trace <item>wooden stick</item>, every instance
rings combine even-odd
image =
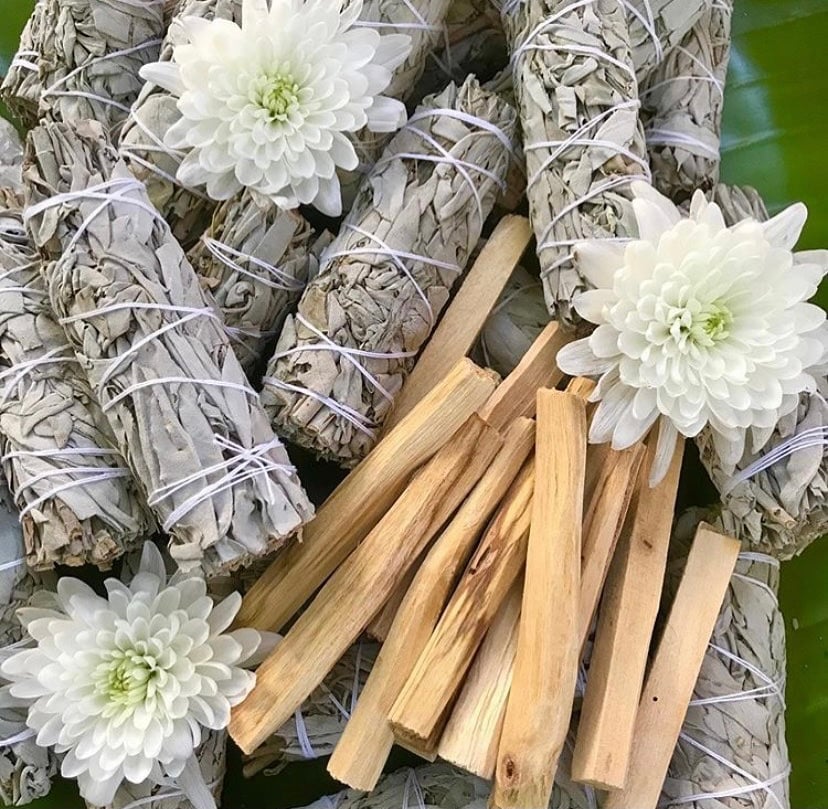
[[[506,705],[512,680],[514,659],[516,654],[523,584],[522,577],[513,587],[493,622],[477,654],[439,743],[438,753],[441,758],[489,781],[494,774]]]
[[[511,215],[501,219],[462,283],[452,302],[445,311],[436,330],[424,349],[407,381],[395,400],[393,409],[386,421],[386,431],[399,423],[424,396],[448,373],[455,362],[468,354],[527,247],[533,233],[527,218]]]
[[[621,789],[625,782],[633,736],[634,724],[654,627],[660,602],[684,445],[683,440],[679,441],[668,473],[658,486],[650,488],[648,479],[656,442],[650,440],[646,460],[641,467],[633,500],[608,576],[599,618],[572,766],[573,779],[604,789]]]
[[[567,392],[577,396],[585,401],[588,400],[589,396],[594,392],[596,385],[594,381],[584,377],[574,377],[568,382],[566,389]]]
[[[646,450],[642,443],[618,452],[605,445],[590,445],[587,455],[587,471],[585,485],[585,502],[581,564],[581,581],[578,612],[580,623],[579,650],[586,642],[614,552],[628,513],[639,472]]]
[[[440,757],[485,779],[491,779],[494,774],[498,746],[512,678],[518,627],[517,613],[507,617],[499,614],[482,645],[445,730],[438,750]],[[629,503],[634,481],[645,450],[641,447],[616,453],[605,444],[588,447],[585,497],[581,587],[579,613],[581,627],[580,646],[584,642]],[[620,502],[612,493],[620,491],[629,475],[628,492]],[[620,512],[615,519],[610,512],[613,507]],[[496,630],[501,621],[505,624]]]
[[[513,484],[483,538],[453,596],[412,671],[389,715],[395,737],[422,744],[432,738],[435,730],[443,726],[455,695],[490,624],[524,565],[529,528],[535,465],[529,461]]]
[[[235,623],[239,626],[276,631],[280,630],[374,527],[402,491],[415,469],[430,458],[452,435],[464,421],[490,397],[496,386],[497,377],[481,369],[468,359],[462,359],[452,369],[445,379],[391,432],[374,449],[348,476],[321,507],[314,518],[304,529],[302,541],[294,543],[283,550],[246,595]]]
[[[388,714],[430,637],[456,582],[488,520],[508,490],[534,446],[534,421],[522,418],[512,425],[505,435],[503,446],[490,467],[429,551],[403,601],[343,734],[330,759],[328,770],[333,777],[356,789],[371,791],[376,785],[394,741],[388,718]],[[435,738],[432,744],[418,745],[414,752],[429,758],[437,750]]]
[[[604,804],[604,809],[656,809],[659,798],[711,636],[739,554],[740,544],[737,540],[718,533],[709,526],[702,523],[697,530],[684,572],[642,694],[637,716],[627,784],[622,791],[611,793]]]
[[[546,390],[538,392],[535,483],[518,644],[513,677],[499,748],[491,806],[499,808],[534,809],[547,806],[552,793],[555,773],[568,731],[573,704],[580,651],[578,644],[581,540],[587,437],[585,404],[574,394]]]
[[[556,365],[556,358],[559,350],[573,339],[573,334],[561,330],[557,322],[551,322],[543,330],[524,356],[519,364],[497,389],[480,411],[481,416],[491,425],[501,429],[520,416],[533,417],[536,410],[537,391],[543,387],[553,388],[565,377]]]
[[[501,435],[474,414],[417,474],[396,502],[359,546],[337,570],[257,672],[257,685],[246,700],[232,712],[230,734],[245,753],[250,753],[293,715],[308,695],[318,686],[376,613],[423,549],[439,531],[485,472],[502,444]]]
[[[380,611],[369,624],[366,631],[369,637],[382,643],[386,640],[398,610],[404,599],[410,587],[419,567],[415,564],[405,577],[395,589]]]

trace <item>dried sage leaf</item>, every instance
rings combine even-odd
[[[57,774],[57,760],[52,752],[37,745],[26,724],[27,710],[24,703],[10,695],[5,681],[0,677],[0,801],[3,806],[23,806],[50,793],[51,779]],[[25,633],[16,615],[17,609],[28,605],[36,592],[47,583],[38,574],[34,574],[26,568],[24,542],[17,511],[5,486],[0,483],[0,660],[5,659],[5,654],[22,641]]]
[[[696,439],[701,459],[720,495],[724,506],[722,520],[728,532],[750,543],[751,547],[783,560],[791,558],[828,531],[828,456],[822,443],[802,448],[745,481],[732,485],[733,476],[793,435],[809,429],[828,429],[828,382],[823,373],[819,391],[801,394],[798,408],[780,420],[771,433],[755,431],[750,435],[743,456],[734,458],[732,445],[717,440],[714,431],[704,430]],[[761,221],[767,219],[767,211],[758,193],[752,189],[718,185],[713,197],[721,207],[727,224],[734,224],[749,216]]]
[[[485,324],[474,354],[480,363],[495,370],[503,377],[509,374],[517,365],[549,320],[541,281],[521,267],[517,267],[494,309]]]
[[[29,225],[39,249],[56,261],[44,267],[50,300],[112,426],[116,441],[171,542],[170,553],[185,570],[201,564],[210,576],[238,567],[283,545],[312,516],[312,508],[281,443],[274,437],[266,417],[233,352],[217,312],[167,226],[150,203],[142,184],[133,177],[95,122],[81,122],[76,125],[47,123],[30,132],[29,164],[24,174],[33,206],[28,209]]]
[[[437,96],[427,98],[391,143],[361,187],[356,202],[330,249],[323,254],[319,275],[311,281],[301,299],[297,315],[288,317],[269,367],[262,398],[279,434],[345,466],[355,464],[370,450],[393,401],[435,323],[480,236],[484,222],[506,177],[516,121],[515,111],[471,76],[460,88],[452,84]]]
[[[78,365],[62,327],[55,321],[40,272],[42,264],[26,233],[20,210],[0,210],[0,439],[2,469],[19,505],[28,562],[33,569],[53,568],[56,564],[76,566],[91,563],[106,568],[127,550],[142,543],[156,525],[135,482],[115,446],[114,435]]]
[[[632,217],[629,190],[631,180],[649,178],[643,131],[638,119],[639,100],[625,8],[615,0],[576,4],[564,0],[504,0],[502,12],[510,50],[516,96],[519,103],[526,161],[529,207],[549,312],[570,327],[577,321],[570,300],[588,286],[573,262],[573,245],[582,239],[609,239],[631,235]]]
[[[22,173],[23,147],[18,134],[13,125],[7,120],[0,118],[0,190],[4,189],[9,193],[18,193],[22,191]]]
[[[641,86],[642,118],[644,125],[654,184],[660,191],[678,203],[690,198],[696,189],[712,191],[719,179],[721,117],[724,99],[724,87],[730,49],[730,34],[733,0],[721,0],[712,5],[691,28],[678,45],[670,50],[662,62],[650,72]]]
[[[629,32],[633,63],[642,91],[646,83],[650,72],[664,61],[666,55],[679,45],[690,30],[699,20],[703,14],[711,9],[716,0],[622,0],[622,4],[628,9]]]
[[[707,651],[665,783],[660,807],[686,806],[694,809],[777,809],[789,807],[788,780],[790,765],[785,737],[785,628],[777,597],[780,571],[779,561],[770,556],[754,553],[748,544],[740,556]],[[673,545],[675,570],[681,567],[697,523],[712,516],[693,509],[679,519]],[[721,521],[711,520],[722,530]]]
[[[144,64],[157,60],[161,39],[165,29],[164,0],[147,0],[139,3],[134,0],[39,0],[23,32],[19,49],[0,88],[0,94],[9,106],[28,127],[34,126],[39,117],[70,121],[85,119],[97,120],[109,129],[124,120],[144,83],[137,74]]]
[[[282,210],[257,192],[248,189],[238,196],[224,203],[215,211],[211,225],[187,256],[205,288],[211,292],[223,315],[225,326],[241,363],[248,375],[264,354],[265,347],[277,337],[288,313],[293,310],[310,276],[318,272],[318,260],[310,248],[315,231],[299,212]]]
[[[359,642],[349,650],[315,691],[310,695],[294,718],[284,726],[250,756],[245,757],[244,773],[249,777],[264,770],[269,776],[279,773],[291,762],[315,759],[329,756],[341,737],[354,706],[367,680],[379,649],[377,643]]]

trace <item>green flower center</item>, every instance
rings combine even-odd
[[[288,115],[298,107],[300,87],[291,74],[284,72],[262,75],[254,82],[253,93],[253,102],[268,112],[271,121],[283,121],[287,119]]]
[[[733,323],[733,315],[727,307],[715,302],[707,305],[674,308],[668,320],[668,328],[671,336],[681,350],[686,350],[691,345],[710,348],[729,337]]]
[[[125,705],[132,705],[146,701],[150,684],[156,679],[160,670],[154,657],[135,650],[116,652],[110,660],[99,667],[96,690],[110,702]]]

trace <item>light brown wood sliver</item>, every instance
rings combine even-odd
[[[669,470],[660,484],[652,489],[649,485],[649,473],[656,443],[652,440],[640,469],[633,499],[607,578],[600,610],[585,696],[581,713],[572,765],[573,779],[604,789],[621,789],[625,783],[634,729],[634,724],[662,590],[684,445],[682,440],[677,445]]]
[[[415,746],[431,739],[437,729],[443,726],[475,653],[492,621],[524,565],[530,518],[534,475],[533,464],[529,461],[516,479],[484,535],[451,599],[390,712],[389,716],[396,739],[410,740]]]
[[[535,424],[531,419],[520,418],[505,433],[503,445],[488,469],[429,550],[406,593],[349,721],[329,761],[328,770],[332,776],[354,788],[369,791],[376,786],[394,741],[388,714],[430,637],[482,531],[533,449]],[[418,739],[413,751],[428,759],[436,753],[436,738],[424,743]]]
[[[701,523],[697,531],[679,587],[647,678],[637,713],[629,773],[625,788],[607,796],[603,809],[656,809],[660,795],[711,636],[739,554],[740,544],[737,540],[718,533],[709,526]]]
[[[440,530],[486,471],[502,444],[502,436],[474,414],[415,476],[391,508],[359,546],[337,570],[258,670],[256,687],[244,702],[233,710],[229,729],[232,737],[244,752],[250,753],[291,717],[365,628],[424,548]]]
[[[547,806],[552,793],[554,777],[570,723],[580,656],[579,633],[579,607],[582,527],[587,438],[585,405],[581,398],[571,393],[543,390],[538,392],[535,482],[517,650],[511,688],[499,745],[491,806],[500,809],[534,809]]]
[[[438,451],[465,420],[490,398],[497,385],[497,376],[476,366],[471,360],[463,358],[398,426],[379,442],[372,452],[354,469],[319,509],[314,519],[304,527],[302,540],[285,548],[245,596],[235,626],[279,631],[370,532],[404,489],[414,471]]]

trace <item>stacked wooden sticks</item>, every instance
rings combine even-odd
[[[569,337],[550,323],[512,374],[502,382],[461,355],[447,373],[438,366],[454,353],[465,354],[491,306],[473,305],[493,296],[491,286],[474,280],[496,255],[496,267],[515,266],[530,237],[526,221],[514,216],[501,223],[455,301],[465,315],[447,311],[452,340],[421,360],[434,374],[415,373],[401,400],[405,410],[370,455],[347,477],[306,528],[304,540],[281,555],[247,595],[238,623],[278,631],[318,592],[259,671],[256,689],[234,713],[229,730],[242,749],[250,753],[290,717],[369,624],[385,643],[328,767],[333,776],[357,789],[373,789],[395,741],[429,760],[439,756],[485,778],[494,778],[493,807],[546,807],[573,711],[577,669],[603,592],[573,764],[574,778],[613,791],[607,805],[615,809],[654,808],[713,625],[738,553],[738,542],[702,528],[645,683],[663,581],[683,447],[678,445],[670,472],[655,490],[647,485],[651,448],[637,446],[621,451],[587,444],[587,399],[593,383],[577,378],[566,385],[553,359]]]

